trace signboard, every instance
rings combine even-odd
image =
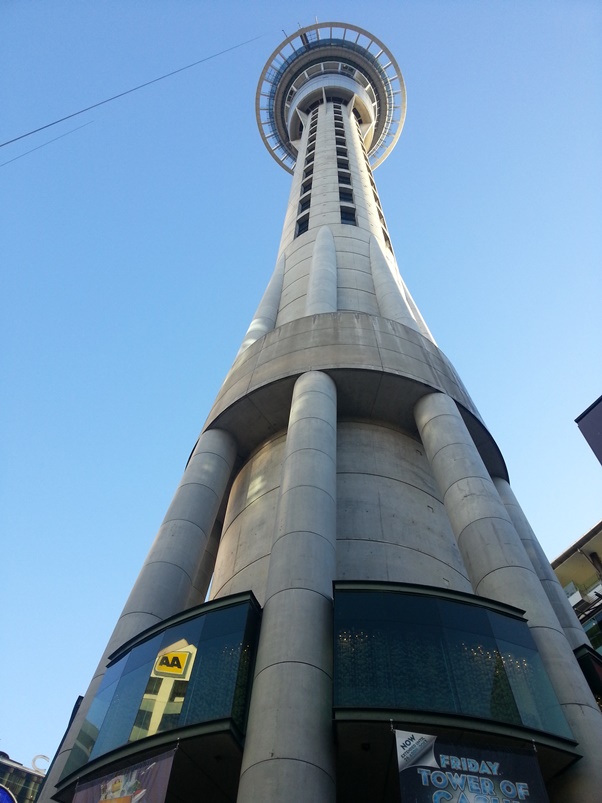
[[[395,731],[402,803],[514,803],[521,800],[530,803],[549,803],[535,754],[527,751],[457,745],[434,736],[408,731]]]
[[[192,657],[190,652],[180,651],[174,651],[161,654],[157,657],[154,667],[154,675],[162,676],[185,677],[188,663]]]
[[[181,639],[158,652],[150,677],[159,677],[163,678],[168,677],[189,681],[190,675],[197,651],[197,647],[188,643],[185,639]]]
[[[3,785],[0,784],[0,803],[17,803],[16,799],[12,792],[7,788]]]
[[[100,803],[100,801],[111,801],[111,803],[164,803],[175,750],[170,751],[124,769],[114,774],[104,776],[88,783],[78,786],[73,799],[73,803]]]

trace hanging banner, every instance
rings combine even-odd
[[[78,786],[72,803],[99,803],[104,800],[113,803],[164,803],[165,799],[175,750],[165,753],[123,769],[117,772]]]
[[[549,803],[535,754],[527,751],[457,745],[434,736],[408,731],[395,731],[402,803],[514,803],[521,800],[530,803]]]

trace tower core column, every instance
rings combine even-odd
[[[237,803],[305,803],[310,800],[331,803],[335,800],[335,780],[332,735],[332,584],[335,577],[336,529],[336,387],[325,373],[308,372],[296,380],[289,419],[275,538],[270,558],[267,588]]]

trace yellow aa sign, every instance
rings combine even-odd
[[[174,651],[161,654],[157,657],[154,668],[154,674],[161,676],[182,676],[185,674],[188,662],[191,656],[189,652],[181,651]]]

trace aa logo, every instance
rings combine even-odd
[[[154,670],[155,674],[161,676],[175,676],[180,677],[185,675],[188,663],[191,657],[190,652],[180,651],[175,652],[168,652],[158,656],[155,663]]]

